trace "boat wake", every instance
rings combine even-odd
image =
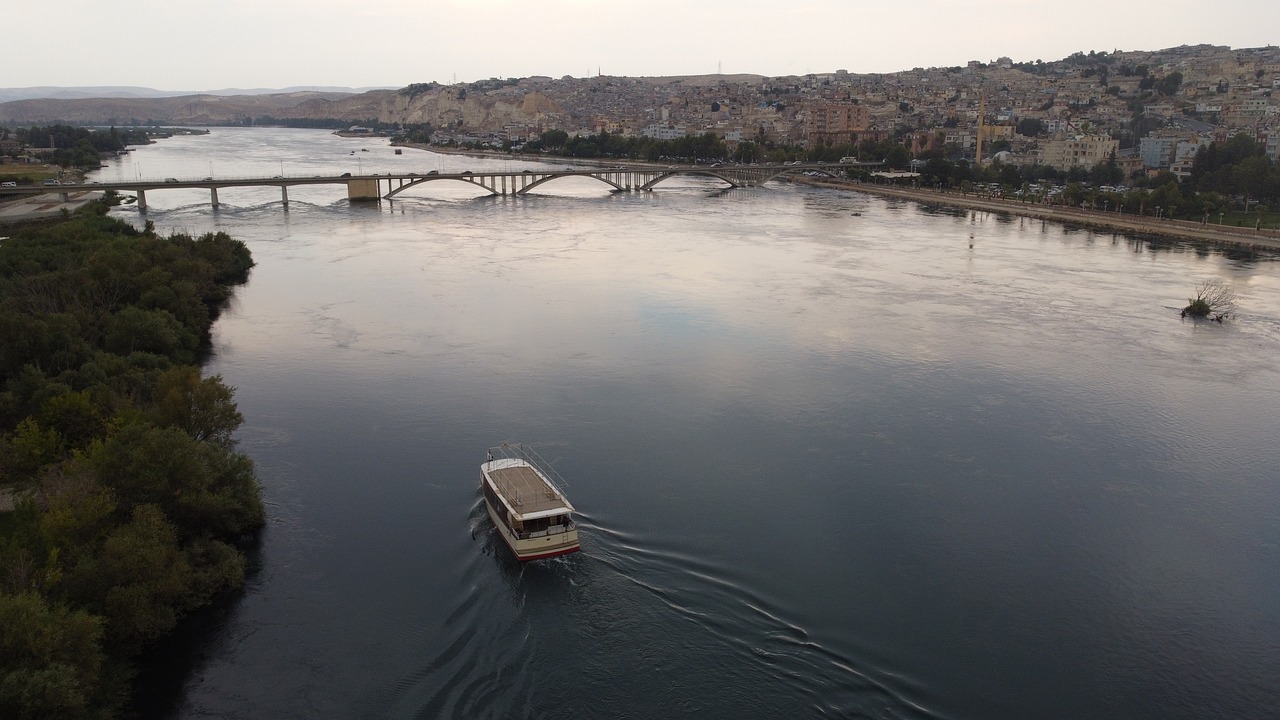
[[[925,689],[907,678],[873,666],[866,658],[852,658],[821,643],[799,623],[786,619],[786,611],[750,589],[752,584],[746,577],[734,577],[728,570],[672,548],[646,547],[623,533],[594,526],[584,517],[581,524],[590,534],[592,555],[627,581],[643,588],[660,601],[687,633],[686,644],[701,642],[716,659],[717,683],[733,683],[754,695],[750,705],[771,710],[766,715],[789,716],[864,716],[882,718],[941,718],[940,714],[924,706]]]
[[[656,547],[580,516],[584,552],[525,564],[515,561],[477,500],[469,519],[475,554],[463,564],[460,586],[466,588],[438,630],[415,641],[434,650],[419,665],[398,679],[376,709],[383,718],[494,717],[679,715],[793,717],[940,718],[924,706],[923,687],[829,647],[776,605],[752,591],[749,582],[705,561],[672,548]]]

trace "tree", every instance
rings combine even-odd
[[[105,329],[104,345],[108,351],[123,355],[138,351],[172,356],[183,362],[192,362],[200,340],[167,310],[144,310],[130,305],[108,319]]]
[[[1044,129],[1044,124],[1041,120],[1034,118],[1026,118],[1018,122],[1016,129],[1017,133],[1024,136],[1031,137],[1040,135]]]
[[[733,157],[739,162],[748,163],[759,162],[762,158],[763,152],[759,145],[749,141],[743,141],[738,143]]]
[[[1176,94],[1183,80],[1183,75],[1176,71],[1161,79],[1155,83],[1155,89],[1161,94],[1167,96],[1172,96]]]
[[[37,593],[26,592],[16,595],[0,595],[0,681],[0,718],[40,718],[73,720],[90,717],[94,710],[103,656],[101,647],[102,619],[83,611],[72,610],[60,604],[50,604]]]
[[[1113,150],[1108,156],[1107,160],[1100,162],[1091,169],[1090,174],[1090,180],[1096,185],[1113,185],[1119,183],[1123,178],[1123,172],[1117,164],[1115,152]]]
[[[144,504],[136,507],[129,522],[114,529],[107,536],[99,553],[79,564],[68,578],[69,584],[80,601],[106,618],[106,636],[117,645],[135,652],[173,629],[181,612],[188,609],[191,569],[177,542],[177,531],[157,505]]]
[[[1165,183],[1152,192],[1149,204],[1162,209],[1161,214],[1165,217],[1173,217],[1185,203],[1184,199],[1176,181]]]
[[[1210,279],[1202,282],[1196,289],[1196,296],[1188,300],[1189,304],[1182,311],[1183,316],[1189,315],[1193,317],[1202,318],[1212,316],[1216,320],[1220,322],[1236,309],[1236,296],[1234,291],[1227,283],[1217,279]]]
[[[198,368],[191,366],[179,366],[165,372],[158,377],[155,416],[158,425],[176,427],[186,432],[198,441],[210,441],[228,448],[234,444],[232,434],[243,422],[243,417],[238,411],[233,400],[234,390],[223,383],[220,375],[201,378]]]
[[[1073,206],[1080,205],[1085,197],[1085,189],[1081,183],[1077,182],[1073,182],[1068,184],[1063,193],[1063,198],[1066,204]]]
[[[562,130],[548,130],[540,135],[540,141],[543,147],[553,149],[563,147],[568,140],[568,133]]]

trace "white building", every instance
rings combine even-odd
[[[1040,159],[1042,164],[1061,170],[1068,170],[1074,167],[1091,168],[1099,163],[1107,161],[1112,153],[1118,149],[1118,141],[1106,136],[1090,136],[1078,135],[1070,138],[1048,141],[1042,145]]]
[[[641,136],[662,140],[673,140],[687,136],[686,127],[682,125],[676,126],[661,124],[652,124],[643,128],[641,132]]]

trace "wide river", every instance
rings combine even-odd
[[[602,183],[583,179],[547,183],[536,196],[493,198],[459,182],[428,183],[401,201],[351,205],[339,186],[291,188],[287,211],[276,189],[222,189],[216,213],[205,191],[151,191],[149,218],[162,233],[222,230],[249,244],[258,265],[217,323],[208,370],[238,389],[241,448],[256,460],[270,517],[247,593],[187,637],[147,714],[158,718],[933,718],[944,719],[1273,717],[1280,705],[1280,271],[1276,258],[1146,241],[1009,217],[936,209],[844,191],[778,183],[737,191],[707,179],[660,184],[653,192],[610,195]],[[323,131],[252,128],[161,140],[99,171],[98,179],[229,177],[401,171],[521,170],[534,164],[392,149],[382,139],[343,139]],[[484,514],[477,483],[486,448],[506,441],[528,443],[555,464],[580,515],[583,552],[550,561],[516,564]],[[1201,281],[1225,280],[1239,295],[1239,313],[1222,324],[1181,319],[1178,312]],[[140,224],[134,207],[114,211]]]

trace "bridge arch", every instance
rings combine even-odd
[[[679,169],[675,170],[670,170],[662,173],[637,188],[643,191],[649,191],[655,186],[664,181],[673,177],[680,176],[701,176],[712,177],[728,183],[731,188],[743,187],[743,183],[734,180],[722,173],[709,170],[698,170]]]
[[[497,191],[481,183],[467,177],[460,177],[453,175],[442,175],[438,176],[420,176],[400,185],[383,196],[386,199],[391,199],[402,192],[410,188],[432,181],[447,181],[452,180],[475,186],[487,191],[493,195],[499,195]]]
[[[609,178],[606,173],[575,173],[548,173],[544,175],[540,173],[532,173],[528,175],[538,177],[534,181],[514,191],[517,194],[526,194],[531,190],[538,186],[553,180],[568,177],[589,177],[600,181],[612,187],[611,192],[621,192],[625,190],[624,186]]]
[[[677,176],[702,176],[715,178],[725,182],[733,189],[753,186],[762,184],[768,180],[788,172],[790,169],[770,174],[770,170],[763,168],[726,168],[720,169],[698,168],[682,168],[663,172],[637,188],[646,191],[651,189],[658,184],[670,178]]]

